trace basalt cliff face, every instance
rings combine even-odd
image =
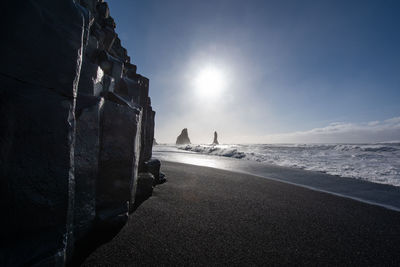
[[[0,266],[41,265],[65,265],[80,251],[92,234],[101,235],[108,230],[120,227],[126,222],[128,214],[142,198],[148,197],[159,178],[159,161],[151,159],[154,134],[154,116],[149,95],[149,80],[136,73],[136,66],[132,64],[115,31],[115,23],[109,12],[108,5],[101,0],[33,0],[29,1],[12,1],[3,7],[4,38],[0,45],[3,52],[0,74],[0,188],[2,216]]]

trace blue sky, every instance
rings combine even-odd
[[[218,131],[222,142],[230,143],[251,142],[367,142],[400,140],[400,79],[400,1],[327,1],[323,0],[305,1],[257,1],[215,0],[211,1],[157,0],[123,1],[109,0],[110,12],[117,24],[116,30],[139,72],[150,79],[150,90],[153,106],[156,111],[156,138],[161,142],[174,142],[181,129],[187,127],[193,143],[210,143],[214,129]],[[204,70],[211,68],[218,72],[223,82],[218,93],[205,90],[201,95],[194,82]],[[315,129],[329,129],[323,139],[314,135]],[[340,135],[335,127],[346,125],[346,132]]]

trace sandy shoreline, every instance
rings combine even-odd
[[[113,240],[99,248],[85,261],[84,266],[113,265],[111,266],[133,265],[273,265],[400,265],[400,213],[348,199],[250,175],[179,163],[163,162],[162,169],[168,178],[168,182],[156,188],[152,197],[141,205],[131,216],[129,222]]]
[[[173,151],[154,151],[154,156],[164,161],[176,162],[220,169],[252,175],[279,181],[303,187],[317,191],[328,193],[357,200],[362,202],[387,208],[396,211],[400,211],[400,187],[386,184],[375,183],[359,179],[342,177],[315,171],[305,170],[297,168],[287,167],[232,158],[194,153],[189,153]]]

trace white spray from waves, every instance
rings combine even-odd
[[[312,171],[317,171],[339,176],[366,180],[372,182],[400,186],[400,141],[396,142],[367,144],[276,144],[226,145],[211,146],[209,145],[194,145],[178,146],[178,149],[211,155],[228,157],[282,166],[299,168]]]

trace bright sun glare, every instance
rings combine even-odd
[[[219,95],[224,89],[225,85],[225,79],[224,75],[220,69],[213,67],[208,67],[204,69],[203,69],[198,75],[195,81],[196,90],[199,95],[207,97],[215,97]]]

